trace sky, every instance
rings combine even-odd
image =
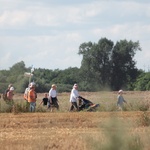
[[[137,51],[134,60],[137,62],[136,67],[139,69],[150,70],[150,1],[148,0],[0,0],[0,70],[8,69],[18,62],[23,61],[27,67],[34,66],[35,68],[56,69],[64,70],[70,67],[81,67],[82,55],[78,55],[79,47],[82,43],[89,42],[97,43],[100,39],[105,37],[115,43],[118,41],[126,39],[126,40],[135,42],[139,41],[142,51]]]

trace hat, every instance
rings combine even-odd
[[[14,91],[14,87],[12,87],[11,86],[10,91]]]
[[[118,92],[119,94],[123,92],[123,90],[119,90]]]
[[[51,87],[52,87],[52,88],[57,86],[54,84],[53,83]]]

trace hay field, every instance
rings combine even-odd
[[[136,111],[130,110],[121,112],[114,109],[113,111],[109,111],[111,106],[116,104],[116,100],[117,92],[99,92],[95,93],[81,92],[80,94],[84,97],[96,103],[100,103],[102,108],[97,112],[68,112],[69,104],[69,93],[61,93],[57,96],[60,102],[60,111],[50,112],[42,112],[30,113],[28,112],[24,113],[20,112],[14,113],[0,113],[0,145],[3,150],[77,150],[75,149],[82,150],[128,150],[130,149],[135,150],[137,149],[150,150],[150,130],[149,119],[150,115],[149,111]],[[124,97],[130,105],[126,107],[135,106],[136,102],[148,102],[150,93],[148,92],[125,92]],[[13,99],[17,102],[24,102],[21,94],[16,93]],[[42,98],[43,94],[38,93],[37,106]]]

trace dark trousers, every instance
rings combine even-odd
[[[70,110],[68,111],[72,111],[75,107],[78,112],[78,107],[77,102],[71,102]]]
[[[52,104],[49,105],[52,107],[56,107],[57,109],[58,110],[59,110],[59,106],[58,101],[56,97],[52,98]]]

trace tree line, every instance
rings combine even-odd
[[[71,89],[74,83],[78,83],[80,91],[89,91],[112,90],[117,90],[121,89],[128,90],[142,90],[142,91],[150,89],[150,73],[142,70],[137,69],[136,64],[134,57],[137,51],[141,51],[142,50],[140,46],[139,41],[136,42],[124,40],[117,41],[115,45],[113,41],[106,38],[102,38],[96,43],[89,42],[85,43],[82,43],[79,47],[78,55],[82,55],[81,68],[74,67],[70,67],[66,69],[62,70],[58,69],[53,70],[42,68],[35,68],[31,80],[35,82],[37,87],[36,88],[37,92],[48,92],[50,88],[53,83],[57,84],[58,92],[70,92]],[[30,72],[32,68],[24,66],[26,64],[22,61],[15,64],[7,70],[0,70],[0,90],[1,94],[7,87],[11,83],[15,86],[15,91],[22,94],[29,83],[29,78],[24,76],[24,72]]]

